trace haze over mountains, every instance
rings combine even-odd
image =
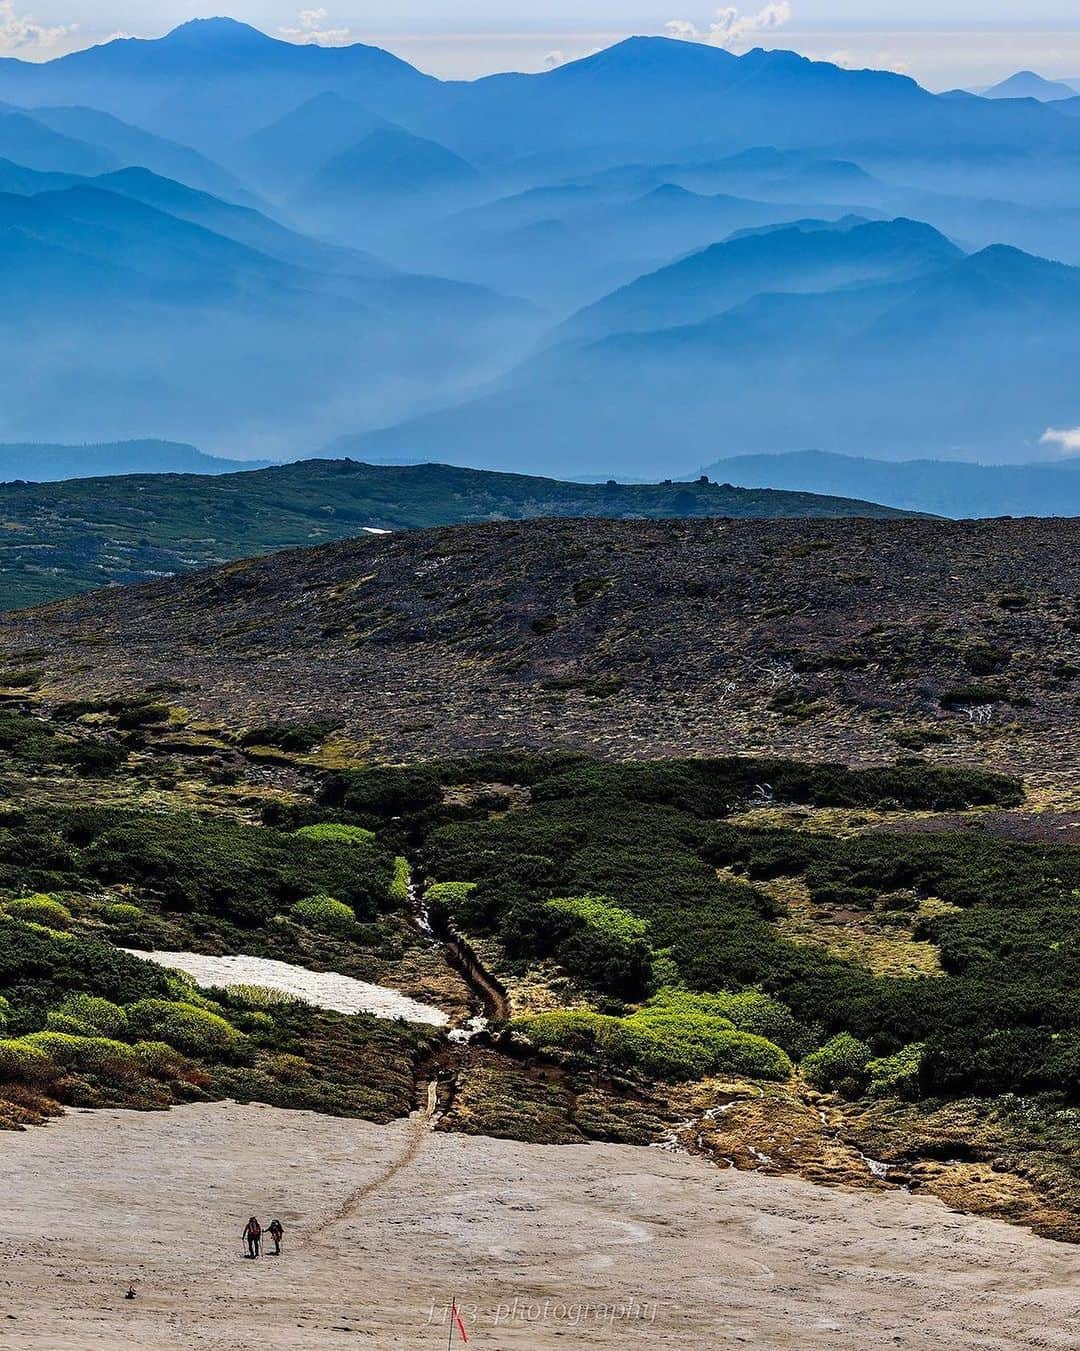
[[[350,452],[557,474],[655,476],[737,454],[806,449],[890,458],[1045,459],[1044,432],[1080,426],[1075,380],[1080,294],[1080,97],[1024,72],[987,94],[933,95],[902,75],[849,70],[779,51],[728,52],[706,45],[640,37],[540,75],[503,75],[473,82],[441,82],[376,47],[291,45],[224,18],[189,22],[161,40],[121,39],[49,62],[0,61],[0,440],[60,443],[164,437],[224,457],[296,458],[348,436]]]

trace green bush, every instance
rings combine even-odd
[[[913,1042],[890,1056],[870,1060],[866,1066],[870,1079],[870,1092],[875,1096],[889,1096],[912,1097],[918,1096],[920,1088],[920,1074],[925,1048],[923,1044]]]
[[[78,993],[69,997],[54,1011],[58,1014],[77,1020],[92,1028],[99,1035],[115,1038],[123,1037],[128,1031],[128,1018],[123,1008],[109,1000],[85,993]]]
[[[134,1054],[143,1072],[151,1077],[165,1081],[174,1081],[190,1071],[191,1065],[187,1058],[164,1041],[137,1041],[133,1049]]]
[[[410,899],[411,869],[408,860],[402,856],[397,856],[394,861],[393,877],[388,890],[389,899],[398,906],[406,906]]]
[[[320,841],[353,844],[372,844],[376,839],[375,832],[362,827],[341,823],[321,823],[302,827],[293,832],[296,837]]]
[[[385,897],[392,870],[392,856],[375,845],[311,839],[214,815],[139,812],[110,807],[64,807],[24,813],[16,832],[0,836],[0,885],[13,890],[28,884],[39,891],[79,890],[119,883],[153,892],[165,910],[211,915],[241,929],[260,926],[303,896],[323,893],[337,896],[371,918]]]
[[[109,1038],[73,1034],[48,1030],[29,1034],[21,1039],[24,1043],[43,1051],[53,1062],[75,1070],[99,1074],[129,1073],[138,1067],[133,1047]]]
[[[50,1010],[46,1018],[46,1030],[87,1037],[100,1035],[99,1031],[90,1024],[77,1017],[61,1013],[55,1010]]]
[[[138,999],[162,995],[168,987],[167,974],[159,967],[126,954],[113,945],[70,933],[62,935],[27,924],[9,920],[0,923],[0,989],[10,1002],[9,1030],[14,1035],[44,1027],[49,1009],[57,1009],[76,992],[100,996],[114,1004],[125,1004]]]
[[[17,920],[37,923],[54,930],[66,930],[73,922],[73,916],[70,910],[60,902],[47,895],[36,895],[16,899],[6,903],[5,908],[8,914]]]
[[[739,1030],[728,1017],[716,1011],[720,1001],[710,1009],[706,1003],[683,997],[666,994],[655,998],[624,1021],[630,1029],[649,1033],[662,1043],[670,1060],[690,1067],[697,1078],[714,1073],[729,1073],[761,1078],[782,1079],[790,1077],[793,1067],[787,1053],[766,1038]]]
[[[378,768],[344,772],[328,778],[320,796],[324,804],[342,808],[361,817],[402,817],[424,812],[438,806],[442,799],[442,787],[436,770],[428,766],[398,769]]]
[[[4,1031],[10,1019],[11,1013],[11,1006],[9,1000],[0,994],[0,1034]]]
[[[48,1082],[58,1077],[59,1071],[55,1062],[45,1050],[22,1039],[0,1040],[0,1081],[15,1082],[35,1085]]]
[[[315,895],[298,901],[290,909],[290,917],[304,926],[325,934],[344,937],[351,935],[357,929],[357,920],[352,908],[329,896]]]
[[[317,748],[339,727],[339,723],[327,721],[318,721],[307,724],[294,723],[272,724],[250,728],[241,735],[240,744],[245,747],[256,746],[272,747],[289,752],[307,753]]]
[[[587,895],[549,900],[545,909],[556,921],[552,931],[552,954],[560,965],[579,982],[591,989],[622,999],[635,1000],[647,994],[652,987],[651,951],[647,939],[649,928],[647,923],[603,897]]]
[[[116,928],[127,929],[132,929],[140,925],[144,919],[144,911],[137,905],[129,903],[120,902],[109,904],[103,907],[100,913],[105,923]]]
[[[581,920],[591,929],[625,943],[630,943],[645,939],[648,933],[648,923],[613,904],[606,897],[580,896],[548,900],[547,905],[558,913],[571,916]]]
[[[449,881],[430,884],[424,891],[424,900],[430,906],[441,906],[452,915],[459,906],[463,904],[476,889],[476,882],[463,882]]]
[[[871,1059],[871,1053],[868,1046],[848,1033],[841,1033],[835,1036],[822,1047],[805,1057],[800,1067],[804,1076],[815,1088],[851,1093],[858,1091],[865,1083]]]
[[[761,993],[751,991],[736,993],[719,992],[703,994],[676,989],[662,988],[650,1003],[650,1007],[667,1009],[686,1015],[703,1014],[728,1020],[737,1030],[759,1036],[777,1044],[789,1055],[798,1054],[804,1047],[807,1033],[784,1004]]]
[[[250,984],[236,984],[228,986],[226,992],[230,998],[238,1000],[250,1008],[263,1010],[292,1005],[298,1005],[304,1002],[288,992],[269,987]]]
[[[939,701],[942,708],[953,709],[971,706],[985,705],[1007,700],[1007,690],[999,683],[980,683],[946,688],[940,696]]]
[[[537,1015],[517,1021],[512,1026],[542,1049],[557,1049],[588,1058],[597,1058],[616,1068],[670,1081],[700,1078],[713,1073],[735,1074],[749,1077],[784,1080],[792,1074],[792,1062],[779,1047],[760,1037],[738,1031],[725,1019],[704,1014],[686,1014],[661,1004],[649,1005],[624,1019],[582,1010],[569,1010]]]
[[[240,1040],[240,1034],[224,1017],[192,1004],[154,999],[145,999],[133,1003],[127,1010],[130,1026],[139,1036],[149,1040],[161,1040],[188,1054],[205,1057],[208,1053],[231,1050]]]
[[[492,927],[493,901],[476,897],[478,884],[474,882],[449,881],[430,885],[423,895],[428,906],[430,921],[436,926],[448,920],[461,930],[472,933],[484,933]]]

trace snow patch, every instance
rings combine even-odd
[[[400,1019],[443,1027],[449,1022],[448,1015],[438,1008],[412,999],[396,990],[365,982],[334,972],[318,972],[280,961],[252,956],[210,956],[196,953],[159,951],[149,952],[124,949],[132,956],[186,973],[204,987],[225,988],[237,985],[256,985],[280,991],[320,1008],[347,1014],[366,1013],[385,1019]]]

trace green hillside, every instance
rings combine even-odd
[[[703,481],[652,485],[582,484],[434,465],[373,466],[350,461],[313,460],[281,467],[217,476],[155,474],[0,486],[0,609],[17,609],[103,586],[135,582],[291,547],[319,544],[361,534],[366,530],[399,530],[439,525],[543,517],[899,517],[906,513],[871,504],[805,493],[738,488]]]

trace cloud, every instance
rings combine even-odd
[[[676,39],[701,42],[730,50],[745,45],[753,34],[781,28],[791,21],[792,7],[789,0],[771,0],[755,13],[745,14],[733,5],[717,10],[714,19],[706,30],[699,29],[692,21],[677,19],[669,21],[666,26],[668,36]]]
[[[560,66],[566,63],[566,57],[563,51],[559,50],[554,50],[547,53],[544,58],[544,67],[549,70],[555,69]]]
[[[1047,428],[1040,440],[1040,444],[1047,445],[1056,445],[1063,455],[1071,455],[1080,454],[1080,426],[1069,429],[1063,429]]]
[[[300,9],[297,14],[297,26],[278,28],[281,35],[291,41],[301,45],[336,46],[347,44],[352,36],[350,28],[329,28],[325,26],[330,15],[326,8]]]
[[[667,36],[673,39],[687,41],[698,41],[700,36],[698,29],[694,24],[686,20],[671,20],[665,25]]]
[[[50,48],[73,32],[78,25],[46,27],[36,22],[31,15],[15,13],[14,0],[0,0],[0,51],[12,51]]]
[[[861,69],[870,68],[900,74],[906,74],[909,68],[908,63],[891,51],[882,50],[868,56],[864,55],[857,56],[849,50],[843,49],[819,57],[809,50],[805,50],[803,54],[814,60],[822,60],[845,69]]]

